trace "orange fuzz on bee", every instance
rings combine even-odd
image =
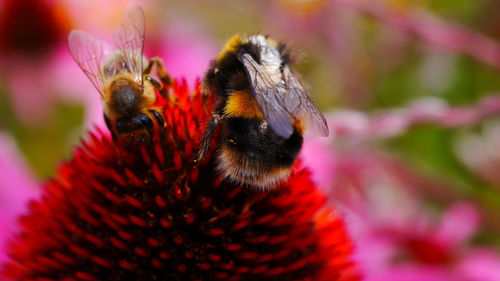
[[[265,120],[255,100],[252,95],[249,91],[233,91],[227,99],[226,105],[224,108],[224,115],[230,117],[239,117],[249,119],[254,119]]]
[[[328,132],[326,121],[309,97],[291,68],[292,59],[288,47],[283,43],[279,43],[262,35],[241,36],[237,35],[228,41],[205,75],[202,86],[205,95],[215,96],[217,101],[212,116],[206,128],[197,158],[201,160],[208,151],[212,140],[218,130],[217,137],[220,141],[217,149],[218,161],[218,171],[228,179],[260,189],[269,189],[275,187],[289,176],[292,167],[302,146],[305,123],[320,135],[327,136]]]

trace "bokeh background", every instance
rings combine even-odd
[[[174,77],[187,80],[193,86],[227,39],[235,33],[263,33],[291,44],[297,58],[296,70],[302,77],[313,99],[328,119],[331,135],[328,139],[307,135],[302,157],[311,168],[319,187],[328,195],[329,203],[338,206],[358,247],[356,257],[367,280],[450,280],[479,281],[500,280],[500,16],[500,2],[496,0],[289,0],[208,1],[203,0],[143,0],[146,16],[146,56],[162,56],[168,70]],[[68,158],[89,129],[103,126],[102,111],[98,93],[73,61],[66,48],[66,37],[71,29],[82,29],[108,41],[129,1],[122,0],[1,0],[0,5],[0,245],[6,240],[15,228],[15,217],[22,212],[28,199],[36,197],[41,183],[55,173],[58,163]],[[0,259],[6,258],[0,246]]]

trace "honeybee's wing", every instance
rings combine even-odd
[[[143,73],[143,55],[145,26],[144,13],[142,7],[137,3],[132,3],[127,9],[115,34],[115,41],[118,48],[122,51],[126,61],[126,66],[129,72],[133,75],[135,80],[138,84],[142,85]]]
[[[74,59],[96,88],[102,97],[103,94],[103,84],[101,71],[104,60],[111,50],[111,47],[106,43],[81,30],[72,30],[68,37],[68,47]]]
[[[295,75],[287,65],[283,69],[283,75],[285,83],[285,86],[288,92],[287,98],[285,100],[285,107],[289,110],[296,116],[303,118],[305,118],[313,132],[321,136],[327,137],[329,134],[327,123],[322,113],[318,109],[309,97],[307,93],[298,80]]]
[[[254,59],[249,53],[241,53],[237,56],[243,64],[251,85],[252,91],[255,99],[264,117],[274,131],[281,136],[287,138],[293,133],[292,116],[285,106],[286,90],[283,85],[277,85]]]

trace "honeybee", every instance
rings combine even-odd
[[[308,125],[313,131],[323,136],[328,136],[328,127],[325,119],[311,100],[290,66],[292,60],[288,47],[283,43],[279,43],[262,35],[241,36],[237,34],[231,38],[211,64],[203,79],[202,89],[206,95],[215,95],[216,101],[213,114],[202,138],[197,160],[200,161],[208,152],[215,130],[220,126],[220,139],[217,151],[217,169],[225,178],[260,189],[271,189],[289,176],[292,167],[302,146],[304,126]]]
[[[148,62],[143,54],[145,21],[143,9],[137,4],[132,4],[127,9],[115,34],[115,48],[105,42],[95,38],[84,31],[72,30],[68,37],[68,47],[74,59],[99,92],[104,105],[104,119],[114,138],[121,137],[127,140],[147,140],[151,136],[152,130],[155,126],[164,126],[164,119],[155,106],[158,97],[155,92],[156,88],[162,96],[167,98],[167,93],[162,84],[150,75],[154,65],[163,84],[170,84],[170,78],[166,73],[160,58],[153,58]]]

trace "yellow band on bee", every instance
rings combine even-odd
[[[230,94],[227,100],[226,105],[224,109],[225,114],[230,117],[255,118],[262,120],[264,120],[264,117],[250,91],[235,91]]]
[[[230,38],[219,53],[217,57],[217,61],[221,61],[227,54],[228,53],[235,50],[237,47],[237,46],[241,44],[241,38],[240,34],[236,34]]]

